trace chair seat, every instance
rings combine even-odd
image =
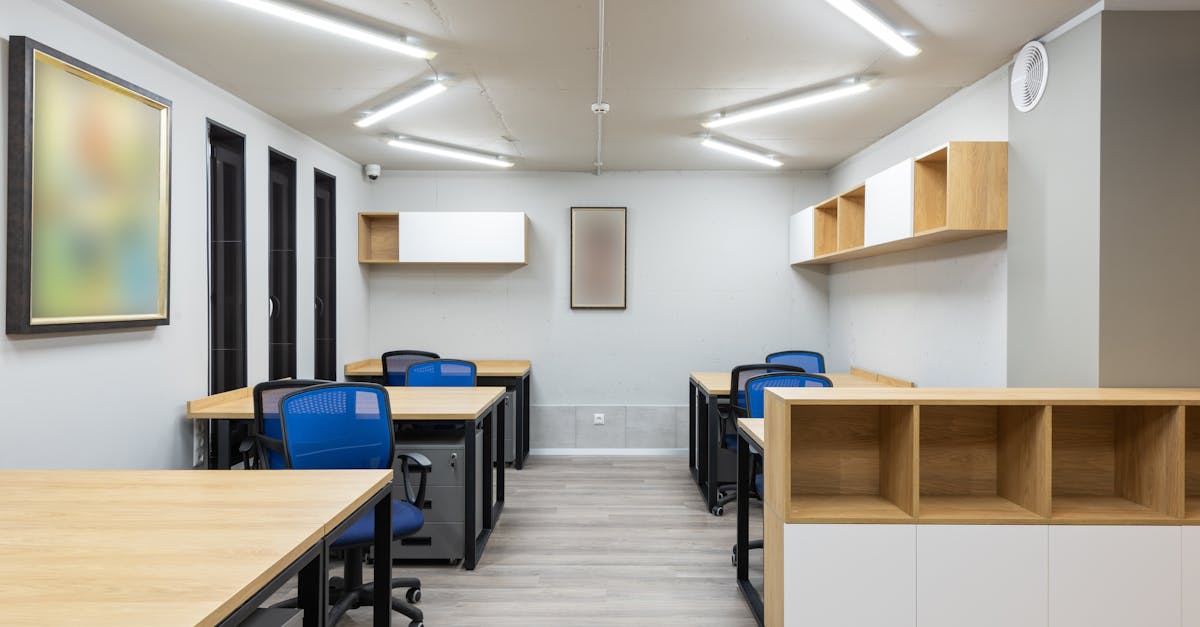
[[[728,449],[732,449],[736,450],[738,446],[738,437],[733,434],[729,434],[724,436],[724,448]]]
[[[758,495],[763,496],[764,494],[764,475],[760,474],[757,474],[754,479],[754,486]]]
[[[415,532],[423,526],[423,514],[420,510],[410,503],[393,499],[392,532],[393,538],[408,535]],[[348,546],[370,544],[374,542],[374,516],[372,512],[368,512],[357,520],[332,544],[330,548],[344,548]]]

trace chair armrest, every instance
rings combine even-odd
[[[423,510],[425,501],[427,476],[432,468],[432,462],[425,456],[418,453],[401,453],[396,455],[396,460],[400,462],[401,480],[404,490],[405,500]],[[413,466],[419,473],[419,485],[414,496],[410,478],[410,470]]]

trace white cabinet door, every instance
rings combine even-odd
[[[869,246],[911,237],[913,236],[913,197],[914,191],[913,160],[909,159],[867,179],[866,183],[865,230],[864,244]]]
[[[849,524],[839,525],[793,524],[784,526],[784,624],[789,627],[915,627],[916,571],[916,525],[891,525]]]
[[[1182,626],[1187,627],[1200,627],[1200,527],[1194,526],[1184,526],[1182,532]]]
[[[526,263],[526,215],[522,212],[399,212],[398,217],[398,240],[399,262],[406,263]]]
[[[917,530],[917,626],[922,627],[1045,627],[1047,623],[1048,595],[1048,527],[1044,525],[920,525]]]
[[[1049,535],[1050,627],[1175,627],[1181,624],[1182,592],[1182,528],[1177,526],[1051,526]]]
[[[814,256],[814,210],[811,206],[791,216],[790,221],[790,263],[794,264],[809,260]]]

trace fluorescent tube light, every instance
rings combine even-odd
[[[444,83],[439,81],[388,104],[367,116],[355,122],[355,125],[361,128],[367,128],[377,123],[438,94],[445,92],[447,88]]]
[[[841,84],[805,92],[801,94],[726,114],[703,123],[706,128],[717,128],[762,117],[780,113],[802,107],[816,104],[867,91],[873,85],[868,81],[857,80],[849,84]]]
[[[701,143],[704,146],[753,161],[774,167],[779,167],[784,164],[764,152],[759,152],[721,140],[709,137],[704,139]]]
[[[512,167],[515,163],[500,158],[462,149],[458,149],[420,141],[404,137],[398,137],[387,142],[389,146],[429,154],[472,162],[497,167],[507,168]]]
[[[335,19],[272,0],[227,0],[233,3],[277,17],[324,31],[420,59],[433,59],[436,53],[407,43],[397,37],[372,31]]]
[[[910,42],[876,14],[855,0],[826,0],[826,2],[841,12],[902,55],[911,57],[919,54],[922,50]]]

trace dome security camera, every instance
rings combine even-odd
[[[366,164],[363,168],[364,174],[367,179],[371,181],[375,181],[379,179],[382,171],[381,165],[377,164]]]

